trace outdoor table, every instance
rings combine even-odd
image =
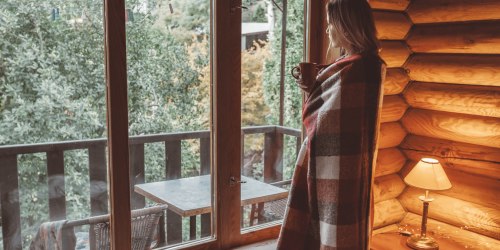
[[[155,202],[168,205],[168,209],[184,217],[188,217],[212,212],[211,205],[211,175],[199,176],[151,183],[139,184],[135,185],[134,190],[138,193]],[[241,206],[287,198],[290,191],[278,187],[255,180],[247,177],[241,176],[241,180],[248,182],[241,184]],[[233,188],[239,188],[237,183]]]

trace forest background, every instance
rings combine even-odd
[[[106,138],[105,84],[103,33],[102,0],[0,0],[0,145],[26,144],[100,138]],[[205,130],[209,128],[209,89],[210,77],[209,54],[209,36],[210,0],[127,0],[127,40],[129,135],[140,135]],[[260,41],[252,49],[242,51],[242,126],[278,125],[281,46],[281,12],[269,0],[244,0],[242,5],[251,7],[243,15],[243,22],[268,22],[271,26],[267,41]],[[46,153],[18,155],[19,184],[23,245],[25,250],[41,223],[49,221]],[[88,150],[72,150],[64,152],[67,220],[81,219],[90,217]],[[303,43],[303,0],[289,0],[286,33],[286,71],[302,61]],[[285,74],[284,126],[300,129],[301,119],[301,92],[291,75]],[[147,143],[145,147],[146,182],[165,180],[165,151],[163,143]],[[263,134],[245,137],[245,162],[252,168],[253,178],[262,180],[262,159]],[[182,178],[198,175],[200,163],[199,140],[182,140]],[[295,138],[285,136],[284,179],[291,179],[295,157]],[[183,221],[183,241],[189,240],[189,218]],[[277,5],[282,6],[282,0],[276,0]],[[173,8],[173,14],[169,8],[169,3]]]

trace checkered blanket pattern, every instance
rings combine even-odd
[[[372,178],[372,171],[376,161],[377,144],[383,93],[383,84],[385,77],[385,65],[377,56],[369,54],[347,56],[325,68],[317,77],[317,81],[303,107],[303,121],[307,132],[307,136],[299,153],[293,178],[288,202],[278,244],[277,250],[368,250],[373,221],[373,196],[371,192]]]

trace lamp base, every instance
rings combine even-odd
[[[410,236],[407,241],[407,246],[411,247],[409,248],[420,250],[418,249],[434,250],[438,250],[439,246],[436,240],[430,237],[424,238],[422,239],[420,234],[417,234]]]

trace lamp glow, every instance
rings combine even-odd
[[[415,234],[408,238],[407,242],[407,246],[414,249],[429,249],[436,250],[440,248],[436,240],[431,237],[428,237],[426,232],[427,226],[427,220],[429,203],[435,199],[428,197],[429,190],[437,191],[450,189],[452,186],[443,168],[437,159],[429,158],[422,158],[404,179],[404,181],[407,185],[423,189],[426,191],[424,196],[419,197],[423,202],[424,207],[422,219],[422,225],[421,234]]]

